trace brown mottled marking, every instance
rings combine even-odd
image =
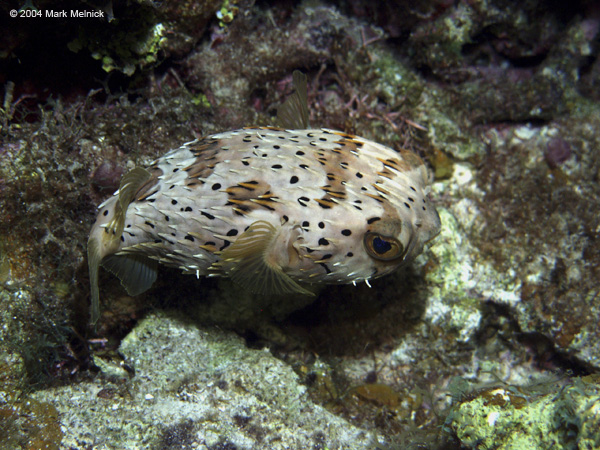
[[[322,163],[323,167],[327,174],[327,180],[330,182],[320,188],[325,191],[325,195],[316,201],[324,208],[331,208],[335,207],[337,203],[337,199],[347,199],[346,188],[344,184],[344,177],[343,166],[347,167],[351,165],[351,161],[358,153],[357,143],[350,139],[343,139],[335,142],[340,146],[330,151],[319,149],[314,152],[317,156],[321,156],[317,159]],[[334,133],[345,137],[346,133]],[[346,136],[352,138],[351,134]]]
[[[317,198],[313,199],[322,207],[328,209],[332,208],[338,203],[333,200],[331,199],[324,199],[326,198],[320,199],[315,199]]]
[[[228,205],[237,205],[236,213],[243,214],[255,209],[260,206],[273,210],[273,203],[278,199],[271,191],[271,186],[263,181],[251,180],[238,183],[225,189],[225,191],[228,195]]]
[[[372,183],[372,185],[376,190],[385,195],[390,195],[390,192],[380,186],[376,183]]]
[[[394,178],[394,174],[391,172],[386,168],[382,171],[376,172],[376,174],[380,176],[391,180],[392,179]]]
[[[322,199],[327,200],[327,196],[334,198],[344,199],[347,197],[345,192],[335,191],[332,190],[327,186],[320,188],[325,191],[328,194]]]
[[[159,182],[159,176],[163,175],[163,171],[155,164],[146,169],[151,173],[151,177],[139,188],[134,197],[135,201],[141,201],[145,200],[149,197],[157,192],[157,191],[153,189]]]
[[[379,158],[375,158],[379,161],[384,165],[384,169],[389,168],[398,172],[403,172],[408,171],[412,169],[411,162],[406,160],[406,157],[401,160],[395,158],[385,159]]]
[[[188,147],[189,151],[195,156],[205,155],[207,151],[211,152],[213,155],[217,153],[220,147],[220,140],[212,138],[204,138],[195,144]]]
[[[383,203],[385,199],[379,195],[375,195],[368,193],[363,193],[363,195],[367,196],[374,199],[375,200],[380,203]]]
[[[216,165],[223,159],[218,156],[221,149],[220,140],[214,139],[203,139],[194,145],[189,147],[189,150],[197,159],[190,165],[182,169],[187,172],[186,186],[193,186],[197,184],[197,180],[209,177],[213,172]]]
[[[337,131],[333,131],[332,134],[338,135],[343,137],[344,138],[350,140],[354,140],[352,139],[356,136],[343,132]]]

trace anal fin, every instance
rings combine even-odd
[[[274,245],[278,245],[277,239],[278,231],[274,226],[265,221],[256,221],[243,233],[239,236],[235,242],[222,252],[220,265],[225,273],[235,282],[255,293],[262,294],[290,294],[294,293],[314,296],[315,294],[302,287],[286,274],[278,264],[273,261],[270,255]]]
[[[129,295],[133,296],[141,294],[150,288],[157,278],[157,261],[142,255],[112,255],[102,260],[102,266],[118,277]]]

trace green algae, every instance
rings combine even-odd
[[[462,444],[471,447],[495,448],[501,450],[514,450],[528,448],[538,448],[583,449],[590,450],[600,448],[600,435],[597,428],[600,411],[600,389],[597,376],[570,379],[562,388],[551,382],[540,393],[539,385],[532,388],[524,387],[518,389],[501,387],[486,389],[477,394],[474,399],[464,401],[454,408],[446,420],[446,424],[456,435]]]
[[[442,230],[430,249],[435,261],[435,267],[428,271],[425,277],[430,284],[429,307],[426,314],[429,320],[442,326],[449,332],[456,333],[459,340],[466,343],[481,324],[481,305],[483,301],[491,298],[498,302],[512,304],[518,302],[520,294],[520,283],[514,274],[499,273],[482,256],[476,248],[471,245],[463,228],[478,211],[472,206],[465,208],[453,208],[453,213],[444,208],[438,208],[442,222]],[[456,219],[453,214],[457,215],[461,220]]]
[[[78,52],[85,48],[94,59],[101,61],[103,69],[107,72],[118,70],[130,77],[138,69],[142,69],[159,61],[159,53],[164,47],[167,41],[165,36],[166,30],[162,23],[156,23],[154,18],[150,12],[140,9],[135,16],[134,26],[120,22],[119,27],[115,24],[113,29],[102,28],[97,30],[96,34],[88,28],[80,28],[79,36],[68,44],[68,48],[74,52]],[[107,33],[111,35],[111,40],[101,37]]]

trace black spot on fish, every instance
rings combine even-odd
[[[379,217],[372,217],[367,220],[367,224],[369,224],[369,225],[377,221],[381,220],[381,218]]]
[[[318,242],[318,244],[322,246],[325,246],[329,245],[329,241],[328,240],[324,238],[320,238]]]
[[[162,243],[162,240],[160,239],[156,239],[155,238],[154,243]]]
[[[303,169],[308,169],[309,166],[306,164],[300,164],[299,167]]]
[[[417,192],[415,188],[412,186],[410,186],[410,188],[413,192]]]
[[[215,183],[214,185],[213,183],[212,190],[217,190],[221,188],[221,184],[219,183]]]
[[[280,147],[279,145],[274,145],[273,148],[277,150],[281,148]]]
[[[120,237],[120,238],[123,243],[125,241],[123,236]]]
[[[238,234],[238,230],[236,229],[232,229],[227,232],[227,236],[231,236],[229,237],[236,236]]]
[[[150,222],[148,221],[145,221],[145,224],[149,226],[153,229],[156,227]]]
[[[422,207],[423,211],[426,211],[426,207],[424,206]]]
[[[135,234],[132,233],[128,231],[127,232],[131,237],[135,237]]]
[[[245,160],[243,160],[241,161],[244,166],[249,166],[249,162]]]
[[[165,216],[165,219],[167,222],[170,221],[170,217],[169,216]]]
[[[186,213],[187,212],[191,212],[193,209],[189,206],[185,208]]]
[[[284,222],[288,222],[289,221],[289,217],[287,215],[283,215],[283,217],[282,217],[284,221]]]
[[[303,197],[298,198],[297,200],[301,206],[305,207],[307,206],[306,203],[307,202],[311,199],[308,198],[303,196]]]
[[[296,152],[296,155],[301,156],[305,155],[305,153],[303,151],[299,150]]]
[[[107,216],[109,212],[110,211],[106,210],[103,212],[103,216]]]
[[[248,135],[243,138],[243,142],[244,142],[248,143],[252,141],[252,137],[249,135]]]
[[[341,231],[342,235],[346,236],[350,236],[352,234],[350,229],[345,229]]]
[[[169,189],[171,189],[175,188],[175,185],[171,185]]]
[[[332,254],[327,254],[321,257],[322,260],[326,259],[330,259],[332,256]]]
[[[356,205],[353,205],[356,209],[362,211],[362,208]]]
[[[326,143],[327,139],[322,137],[318,139],[321,141],[325,141]]]
[[[357,172],[356,175],[357,178],[363,178],[363,175],[359,172]]]
[[[210,220],[214,220],[215,218],[214,216],[210,214],[203,211],[200,211],[201,215],[202,215],[209,219]]]
[[[346,257],[353,257],[353,253],[352,252],[348,252],[346,255]]]
[[[183,238],[192,242],[194,242],[194,240],[193,236],[189,235],[187,235]]]
[[[308,228],[310,225],[311,224],[307,221],[303,221],[302,226],[303,227]]]
[[[296,176],[292,176],[290,179],[290,184],[294,184],[298,182],[299,180],[300,179]]]
[[[286,139],[285,136],[278,136],[279,139],[284,140]]]
[[[414,199],[412,197],[408,197],[408,199],[410,202],[414,202]]]
[[[222,251],[230,245],[230,241],[225,240],[223,246],[218,250]]]
[[[404,202],[404,205],[409,209],[411,209],[410,205],[408,203]]]
[[[278,164],[270,166],[274,169],[281,169],[282,167],[282,165]]]
[[[318,224],[319,228],[324,229],[325,227],[325,226],[324,222],[319,222]]]
[[[177,173],[175,172],[179,171],[179,168],[175,168],[174,170],[173,168],[173,173]]]
[[[133,225],[129,224],[125,227],[127,228],[131,228],[131,226]]]
[[[176,199],[175,201],[174,198],[171,202],[172,205],[176,205],[178,203]]]
[[[327,274],[331,273],[331,271],[325,263],[320,263],[321,266],[325,269]]]

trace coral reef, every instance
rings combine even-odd
[[[600,435],[598,431],[598,405],[600,401],[600,388],[597,375],[568,380],[560,389],[555,386],[558,380],[550,379],[535,385],[520,387],[492,387],[481,389],[465,396],[474,397],[463,401],[448,416],[446,426],[452,429],[462,443],[470,448],[481,447],[503,449],[531,448],[594,449],[600,447]]]
[[[247,349],[242,340],[230,332],[220,331],[214,328],[202,330],[181,316],[170,317],[164,314],[150,314],[120,343],[119,352],[123,357],[120,366],[128,368],[119,375],[102,375],[91,381],[35,392],[34,398],[54,403],[61,416],[61,422],[68,430],[62,442],[63,447],[85,448],[89,446],[111,449],[158,448],[164,449],[187,448],[211,449],[226,448],[367,448],[369,435],[307,399],[306,389],[290,367],[273,357],[268,351]],[[84,412],[74,408],[73,397],[86,406]]]
[[[197,1],[187,2],[49,2],[44,0],[2,3],[0,47],[0,391],[0,448],[84,448],[88,445],[123,449],[128,438],[138,448],[366,448],[438,449],[496,447],[597,448],[599,347],[600,209],[600,135],[600,13],[594,1],[542,2],[415,0],[310,2]],[[271,124],[276,109],[290,92],[294,68],[308,72],[311,124],[359,134],[389,146],[417,151],[431,166],[435,179],[431,195],[442,215],[443,231],[427,251],[403,271],[364,286],[328,287],[312,304],[288,317],[271,317],[267,302],[260,322],[230,312],[238,291],[212,279],[200,281],[171,270],[161,271],[155,289],[131,299],[112,277],[101,275],[103,314],[95,330],[88,325],[88,278],[84,246],[98,204],[117,188],[122,174],[195,137],[242,126]],[[22,8],[44,11],[54,8],[103,10],[106,20],[9,18],[9,10]],[[212,325],[214,319],[242,334],[244,341]]]

